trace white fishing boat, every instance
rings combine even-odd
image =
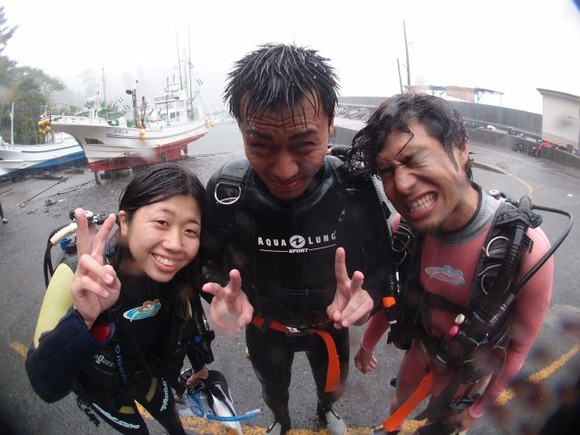
[[[50,134],[47,142],[43,144],[34,144],[28,145],[7,143],[0,140],[0,177],[9,179],[18,178],[26,175],[43,172],[51,172],[68,167],[77,165],[79,166],[86,165],[87,161],[83,150],[77,141],[71,136],[67,134],[58,132]]]
[[[188,157],[188,145],[207,134],[209,125],[201,105],[194,104],[195,96],[188,95],[186,89],[182,89],[176,85],[172,86],[168,85],[164,95],[154,99],[153,106],[148,110],[144,98],[140,106],[137,105],[136,89],[126,91],[133,99],[134,122],[130,123],[121,120],[111,121],[95,116],[79,116],[51,115],[52,129],[70,134],[79,142],[85,153],[90,167],[93,171],[109,171],[130,168],[159,162],[180,160]]]

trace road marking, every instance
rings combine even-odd
[[[197,433],[205,433],[212,434],[219,433],[234,434],[236,431],[229,429],[217,422],[209,421],[202,418],[191,416],[180,416],[181,420],[185,429]],[[580,352],[580,344],[575,344],[570,350],[548,365],[527,378],[528,382],[538,383],[546,379],[560,369],[571,360],[574,356]],[[497,406],[504,406],[515,397],[514,389],[510,388],[500,395],[496,400]],[[377,422],[377,425],[368,427],[350,428],[348,430],[349,435],[366,435],[374,428],[380,425],[383,422]],[[410,420],[405,422],[402,430],[412,432],[424,425],[425,420],[418,421]],[[327,430],[317,431],[305,429],[292,429],[288,435],[314,435],[327,433]],[[244,435],[254,435],[263,434],[264,428],[256,426],[251,426],[243,425]],[[18,342],[14,342],[9,345],[15,352],[25,358],[28,350],[26,346]],[[145,419],[152,419],[149,413],[139,405],[139,410]]]
[[[508,172],[501,168],[497,166],[485,163],[478,161],[476,161],[477,164],[485,168],[488,168],[495,171],[512,178],[524,185],[528,191],[528,195],[532,200],[533,196],[534,189],[529,183],[513,174]]]
[[[28,348],[24,345],[20,343],[16,342],[14,342],[10,344],[10,347],[24,358],[26,358],[27,352],[28,352]]]
[[[520,158],[517,156],[510,156],[508,152],[503,152],[491,149],[487,147],[470,144],[470,148],[479,148],[486,151],[504,156],[505,157],[509,157],[510,159],[517,160],[528,165],[535,166],[545,172],[548,172],[577,181],[578,177],[551,169],[552,168],[545,168],[545,167],[527,159]],[[549,162],[554,162],[549,160],[545,160]]]
[[[547,378],[561,368],[577,354],[580,350],[580,344],[575,344],[569,351],[561,356],[546,367],[531,375],[526,380],[532,383],[538,383]],[[514,389],[510,388],[502,393],[496,400],[496,404],[503,406],[515,397]]]

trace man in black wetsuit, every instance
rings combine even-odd
[[[247,160],[227,163],[208,181],[207,190],[211,200],[209,224],[205,227],[202,245],[207,283],[203,289],[214,295],[209,313],[213,321],[221,330],[240,332],[245,327],[247,346],[255,372],[262,385],[263,398],[273,413],[274,421],[266,433],[281,435],[291,428],[288,406],[292,364],[295,351],[305,351],[317,386],[318,416],[331,434],[344,434],[347,426],[332,407],[343,393],[349,365],[349,325],[364,323],[374,309],[378,308],[391,279],[390,240],[387,223],[388,211],[381,188],[354,168],[349,168],[337,157],[327,154],[332,133],[338,86],[333,68],[316,51],[291,45],[273,45],[267,44],[248,54],[234,65],[225,90],[225,100],[242,133]]]

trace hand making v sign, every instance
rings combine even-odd
[[[104,249],[115,223],[115,214],[110,214],[96,234],[91,234],[85,211],[79,207],[75,212],[75,219],[77,223],[77,242],[78,264],[71,286],[71,291],[75,308],[83,318],[89,330],[99,315],[114,304],[118,300],[121,284],[112,266],[104,263]]]

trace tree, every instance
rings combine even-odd
[[[13,120],[14,126],[14,142],[22,144],[44,143],[44,135],[39,133],[37,127],[37,123],[41,116],[42,107],[47,105],[48,101],[46,94],[42,92],[42,87],[35,77],[31,76],[24,76],[17,82],[9,96],[10,101],[14,101],[14,116]]]
[[[19,67],[15,61],[4,55],[0,55],[0,136],[9,137],[11,118],[12,102],[15,107],[13,123],[14,129],[14,142],[26,144],[44,142],[44,135],[39,135],[36,127],[41,113],[41,107],[50,104],[53,92],[65,89],[64,84],[58,79],[49,76],[40,69],[27,66]],[[4,7],[0,5],[0,52],[2,52],[18,27],[19,26],[9,27],[5,16]]]
[[[0,54],[3,51],[8,41],[13,35],[18,26],[10,28],[6,26],[7,20],[4,13],[4,6],[0,6]]]

